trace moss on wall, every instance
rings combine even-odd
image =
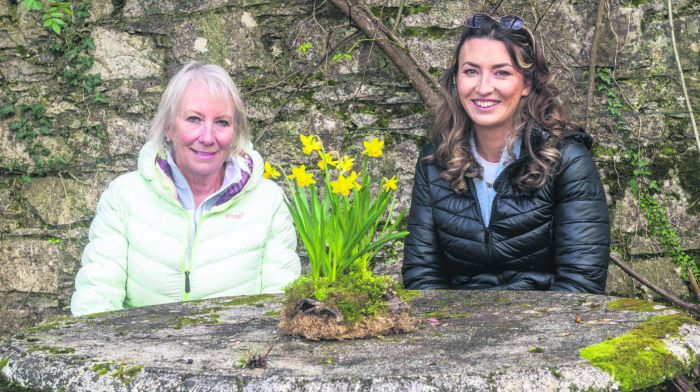
[[[610,374],[621,386],[623,391],[627,391],[654,386],[686,370],[687,366],[671,353],[662,340],[677,335],[680,327],[685,324],[698,324],[691,317],[680,314],[653,317],[628,333],[580,350],[580,355],[593,365]]]

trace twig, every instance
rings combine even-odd
[[[596,17],[596,21],[593,40],[589,62],[588,77],[589,77],[585,109],[585,115],[589,116],[591,110],[593,95],[593,91],[595,87],[596,68],[598,44],[599,44],[602,27],[602,18],[605,7],[606,0],[599,0]],[[590,126],[590,119],[587,117],[585,126],[587,130]]]
[[[628,265],[621,260],[618,256],[611,254],[610,259],[625,272],[631,276],[642,284],[663,297],[663,298],[676,305],[686,310],[698,313],[700,313],[700,305],[695,304],[684,301],[665,290],[655,285],[645,278],[638,274]]]
[[[358,31],[343,39],[325,53],[313,67],[304,76],[293,91],[289,93],[282,103],[277,107],[271,119],[266,121],[268,123],[273,123],[281,111],[286,105],[298,92],[305,83],[309,76],[317,69],[321,66],[325,59],[327,59],[334,50],[349,41],[361,35],[362,33]],[[259,141],[266,132],[268,128],[267,127],[256,137],[255,142]]]
[[[441,100],[436,83],[434,83],[434,78],[426,77],[426,73],[418,64],[409,52],[403,50],[388,41],[400,42],[391,31],[378,21],[371,12],[367,11],[362,8],[353,0],[328,0],[346,15],[371,39],[378,39],[377,44],[386,55],[411,83],[427,107],[434,111],[439,107]]]
[[[33,291],[34,286],[33,288],[32,286],[22,302],[16,309],[16,311],[18,311],[22,309],[26,304],[29,298]]]
[[[696,300],[696,301],[700,301],[700,287],[699,287],[692,270],[689,266],[686,271],[687,273],[688,279],[691,287],[694,293]]]
[[[396,31],[401,20],[404,8],[404,4],[405,0],[401,0],[399,8],[397,12],[395,21],[393,26],[392,31]]]
[[[492,9],[491,8],[490,15],[496,14],[495,13],[497,12],[501,5],[503,1],[504,0],[498,0],[498,1]]]
[[[675,38],[673,18],[672,11],[672,5],[671,0],[667,0],[668,13],[670,26],[671,38],[674,54],[680,77],[681,86],[683,91],[686,104],[690,115],[692,127],[693,129],[697,145],[698,151],[700,154],[700,138],[697,127],[694,115],[686,87],[682,67],[679,56],[678,52]]]

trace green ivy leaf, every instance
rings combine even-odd
[[[24,0],[23,3],[25,10],[30,11],[34,11],[34,10],[38,11],[42,9],[41,1],[37,0]]]
[[[303,54],[306,54],[308,50],[312,48],[313,47],[311,43],[307,42],[304,42],[298,46],[297,50]]]

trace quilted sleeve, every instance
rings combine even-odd
[[[93,313],[123,309],[123,303],[126,293],[126,283],[127,243],[125,236],[125,224],[123,217],[118,194],[118,183],[112,182],[99,200],[95,217],[92,222],[89,231],[89,242],[84,250],[81,261],[81,267],[77,274],[75,282],[75,290],[71,302],[71,311],[74,316],[78,316]]]
[[[276,186],[275,204],[269,207],[274,210],[268,238],[265,244],[261,273],[261,293],[278,293],[283,291],[286,286],[300,276],[301,269],[299,257],[296,252],[297,240],[292,218],[284,201],[281,189]]]
[[[413,289],[428,289],[449,288],[448,276],[444,270],[438,245],[438,235],[434,225],[431,199],[424,161],[421,153],[416,166],[415,177],[408,220],[408,234],[405,241],[404,252],[404,258],[402,267],[403,283],[406,288]]]
[[[562,150],[562,159],[556,187],[553,229],[555,272],[551,290],[596,293],[604,293],[609,260],[610,234],[609,218],[604,189],[589,150],[581,142],[571,142],[566,144]]]

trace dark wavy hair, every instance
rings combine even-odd
[[[521,190],[530,191],[544,186],[552,175],[560,154],[557,147],[561,138],[562,131],[566,128],[573,128],[566,117],[558,97],[559,91],[554,84],[542,50],[536,43],[531,33],[525,28],[514,30],[503,27],[495,20],[483,19],[480,28],[467,27],[461,36],[459,43],[455,49],[453,65],[444,71],[440,79],[443,101],[436,114],[430,134],[431,139],[436,148],[435,153],[425,158],[429,161],[433,161],[444,168],[441,177],[449,181],[453,190],[464,193],[468,188],[467,179],[481,176],[482,169],[471,154],[470,141],[474,133],[474,124],[463,107],[457,94],[453,93],[460,51],[465,42],[473,38],[487,38],[504,43],[513,64],[517,70],[523,74],[526,85],[530,87],[529,95],[522,97],[514,115],[514,130],[506,145],[509,153],[513,156],[513,145],[516,139],[522,135],[522,142],[529,160],[514,181]],[[533,148],[532,135],[534,128],[545,129],[551,135],[536,152]]]

